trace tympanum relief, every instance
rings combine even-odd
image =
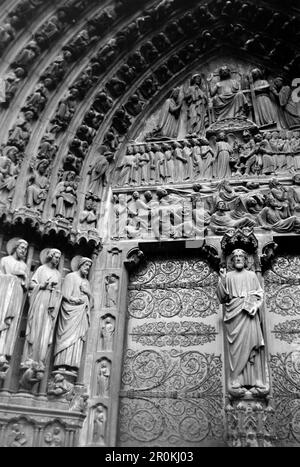
[[[203,136],[213,129],[227,129],[246,125],[262,129],[269,128],[281,130],[290,130],[300,125],[300,114],[299,105],[293,100],[291,83],[262,68],[229,59],[218,66],[214,61],[199,70],[170,92],[163,105],[148,121],[138,137],[138,141],[150,139],[164,140],[169,139],[183,139],[193,135]]]
[[[257,130],[245,129],[237,133],[220,129],[212,136],[208,137],[192,135],[186,139],[140,143],[132,143],[127,147],[126,152],[120,162],[115,174],[115,185],[122,187],[131,186],[152,185],[189,184],[205,180],[229,178],[236,179],[247,176],[254,177],[279,175],[292,176],[300,169],[299,160],[300,134],[299,129],[291,130]]]
[[[175,188],[167,185],[163,187],[144,189],[140,187],[137,191],[125,190],[114,190],[110,232],[112,239],[164,239],[203,238],[208,234],[222,235],[229,229],[253,229],[267,234],[271,231],[279,234],[284,233],[300,233],[300,194],[299,190],[300,174],[295,174],[290,182],[283,183],[274,178],[260,180],[233,182],[225,179],[219,182],[205,183],[195,183],[190,187]]]

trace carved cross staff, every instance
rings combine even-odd
[[[256,97],[253,80],[252,74],[250,72],[249,76],[250,90],[252,102],[254,114],[254,119],[256,124],[259,126],[258,109],[257,104]]]
[[[204,73],[201,73],[201,77],[203,82],[204,82],[204,90],[206,95],[208,106],[208,111],[209,125],[210,125],[215,122],[215,117],[213,105],[212,107],[210,104],[211,99],[210,95],[208,83],[206,77]]]

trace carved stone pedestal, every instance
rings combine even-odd
[[[272,447],[275,441],[274,420],[274,410],[269,400],[264,398],[255,397],[247,393],[243,398],[237,399],[231,398],[225,409],[227,425],[227,441],[230,447]]]
[[[37,396],[23,392],[13,394],[7,391],[1,391],[0,418],[0,424],[1,446],[14,447],[72,447],[78,444],[79,433],[85,418],[86,400],[84,396],[81,397],[82,388],[77,388],[77,393],[71,401],[54,400],[50,401],[45,395]]]

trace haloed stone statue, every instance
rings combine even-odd
[[[210,92],[213,104],[216,120],[217,121],[223,120],[229,118],[238,118],[247,116],[248,110],[248,105],[247,100],[242,91],[239,83],[236,79],[232,78],[231,71],[228,66],[224,66],[219,69],[219,76],[220,78],[218,82],[210,84]],[[206,79],[211,83],[213,76],[211,75]]]
[[[76,258],[72,261],[75,271],[66,275],[62,289],[62,302],[58,320],[58,324],[54,354],[54,366],[57,368],[73,370],[77,371],[79,369],[83,348],[83,346],[90,323],[90,312],[92,300],[90,285],[87,278],[92,264],[92,260],[83,256],[81,259]]]
[[[8,242],[7,249],[9,255],[1,259],[0,264],[0,357],[9,358],[12,356],[14,347],[18,333],[18,325],[20,321],[24,295],[28,284],[28,270],[25,261],[24,262],[27,252],[28,244],[25,240],[19,239],[13,239]]]
[[[264,347],[264,339],[261,326],[259,313],[263,300],[263,291],[255,273],[246,269],[247,254],[242,250],[238,249],[233,251],[232,259],[234,270],[227,272],[224,269],[220,271],[220,278],[217,290],[217,295],[221,303],[225,304],[225,313],[224,318],[226,337],[228,349],[229,373],[229,390],[233,393],[241,395],[248,390],[255,394],[266,391],[266,373]]]
[[[40,363],[45,365],[49,347],[53,341],[54,328],[61,300],[61,274],[57,269],[60,260],[61,254],[60,250],[54,249],[46,249],[41,254],[41,260],[42,264],[33,275],[29,284],[30,298],[30,307],[29,307],[24,350],[22,359],[24,363],[29,360]]]

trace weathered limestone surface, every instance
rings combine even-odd
[[[247,0],[214,1],[142,0],[134,2],[122,0],[13,0],[0,0],[0,437],[0,446],[113,446],[299,446],[299,328],[300,143],[299,40],[300,12],[297,0],[266,2]]]

